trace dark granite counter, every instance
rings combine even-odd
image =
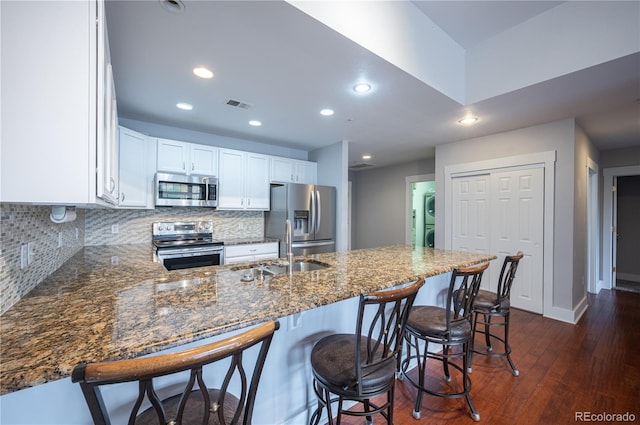
[[[275,319],[416,279],[446,273],[457,267],[467,266],[495,258],[495,256],[401,246],[314,255],[307,259],[329,265],[327,269],[271,277],[245,282],[241,281],[244,266],[222,266],[166,271],[162,265],[153,261],[153,252],[150,244],[85,247],[0,317],[0,395],[70,376],[73,367],[83,361],[111,360],[136,357],[259,323],[269,319]]]

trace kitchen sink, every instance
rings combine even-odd
[[[295,261],[293,264],[293,271],[305,272],[309,271],[322,270],[327,268],[330,266],[323,264],[314,262],[306,261]],[[264,267],[264,271],[273,275],[284,274],[288,273],[288,265],[285,263],[275,263]]]
[[[248,281],[253,279],[255,274],[259,276],[261,269],[265,276],[275,276],[289,273],[289,266],[287,262],[273,262],[272,264],[256,267],[247,268],[245,269],[239,268],[234,270],[244,270],[246,277],[242,276]],[[306,272],[326,269],[331,266],[326,264],[308,261],[301,260],[293,262],[293,272]]]

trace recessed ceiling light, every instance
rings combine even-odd
[[[363,160],[367,160],[371,159],[371,155],[363,155],[362,158]]]
[[[471,116],[467,116],[459,120],[458,123],[462,125],[471,125],[475,124],[478,120],[478,117],[469,115]]]
[[[197,67],[193,69],[193,73],[197,76],[204,79],[209,79],[213,78],[214,75],[212,71],[204,67]]]
[[[320,112],[321,115],[326,116],[330,116],[334,114],[334,111],[331,109],[322,109]]]
[[[262,125],[262,122],[258,120],[250,120],[249,123],[249,125],[256,127],[258,127]]]
[[[369,84],[365,83],[357,83],[353,88],[354,91],[360,93],[366,93],[366,92],[370,91],[371,87]]]
[[[192,110],[193,108],[194,107],[190,104],[182,102],[178,103],[176,105],[179,109],[186,110]]]

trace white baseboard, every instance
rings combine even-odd
[[[635,282],[639,282],[640,284],[640,275],[628,273],[617,273],[616,276],[617,279]]]
[[[588,298],[584,297],[573,310],[566,309],[553,306],[550,311],[545,311],[544,316],[552,319],[561,321],[573,324],[576,324],[581,317],[586,311],[588,307],[587,299]]]

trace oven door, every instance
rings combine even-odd
[[[199,247],[181,248],[162,248],[157,250],[156,254],[158,259],[164,266],[168,270],[174,270],[208,266],[224,265],[224,249],[219,246],[212,247],[204,246]]]

